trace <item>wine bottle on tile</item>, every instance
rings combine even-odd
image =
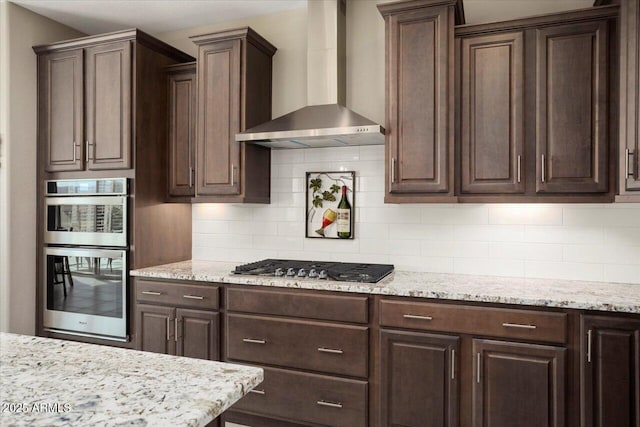
[[[351,226],[351,218],[352,212],[351,205],[348,200],[347,195],[347,187],[342,185],[342,197],[338,205],[337,210],[337,234],[339,238],[345,239],[350,238],[352,233]]]

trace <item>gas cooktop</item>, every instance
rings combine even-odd
[[[353,282],[376,283],[394,271],[394,265],[382,264],[346,263],[337,262],[282,260],[278,259],[266,259],[264,260],[242,265],[236,267],[233,273],[237,274],[267,276],[284,277],[290,277],[342,281]]]

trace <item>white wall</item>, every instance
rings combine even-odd
[[[207,26],[203,26],[177,31],[155,34],[158,38],[195,57],[197,56],[197,47],[188,37],[222,30],[249,26],[263,36],[278,49],[273,59],[272,102],[272,110],[273,118],[282,115],[306,105],[306,47],[307,19],[306,8],[298,9]]]
[[[384,150],[379,147],[366,147],[272,151],[272,204],[267,206],[215,205],[193,205],[193,258],[245,262],[270,257],[394,263],[397,268],[424,271],[528,277],[539,277],[640,283],[640,204],[622,205],[387,205],[383,204],[384,184]],[[380,123],[384,123],[384,23],[375,6],[378,1],[349,0],[347,15],[347,106]],[[304,172],[320,170],[356,170],[357,177],[355,241],[322,241],[304,238],[305,193]],[[281,25],[262,25],[259,32],[269,40],[277,34],[284,42],[304,36],[291,27],[285,36]],[[282,74],[292,79],[290,70],[277,66],[274,78],[274,94],[282,89]],[[304,90],[304,85],[295,85],[286,94],[298,100],[303,97],[295,91]],[[274,110],[284,110],[278,100],[274,99]],[[260,24],[268,22],[271,17],[261,17]],[[273,61],[278,64],[278,52]]]
[[[36,124],[37,116],[36,93],[37,89],[36,74],[36,56],[32,49],[33,45],[48,43],[82,36],[82,33],[8,2],[4,2],[0,7],[2,15],[0,34],[3,50],[3,59],[9,58],[0,64],[1,95],[3,107],[0,133],[3,153],[0,168],[0,284],[0,330],[26,334],[35,334],[36,200]]]

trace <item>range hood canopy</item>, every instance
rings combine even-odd
[[[244,141],[274,148],[311,148],[341,146],[368,145],[384,144],[385,140],[383,127],[339,104],[320,105],[308,106],[252,128],[242,133],[236,135],[236,141]]]
[[[307,9],[308,16],[307,45],[307,95],[309,106],[305,107],[239,133],[235,137],[236,141],[256,144],[274,148],[307,148],[364,145],[380,145],[385,143],[385,129],[378,124],[356,113],[344,106],[346,87],[346,0],[315,0],[308,2]]]

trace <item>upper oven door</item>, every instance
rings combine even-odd
[[[46,217],[44,239],[46,244],[89,245],[123,247],[127,247],[127,196],[97,196],[95,197],[45,197],[46,208],[45,217]]]

